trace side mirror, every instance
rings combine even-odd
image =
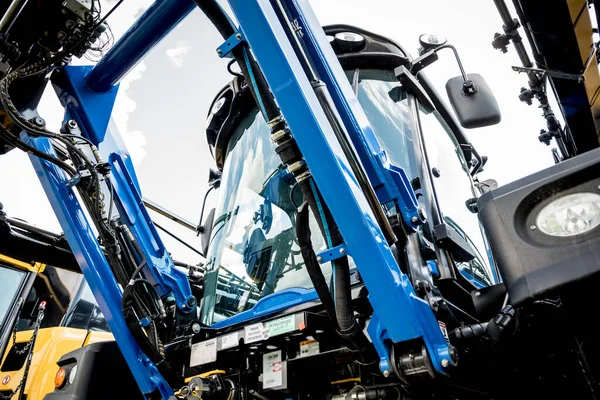
[[[468,74],[468,79],[466,82],[462,75],[450,79],[446,85],[446,90],[453,109],[463,127],[469,129],[493,125],[501,122],[501,113],[497,102],[490,88],[482,76],[478,74]]]
[[[202,226],[203,228],[201,239],[201,246],[202,254],[207,255],[207,253],[211,237],[214,220],[215,212],[215,208],[212,208],[209,212]]]

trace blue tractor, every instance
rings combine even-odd
[[[131,388],[138,385],[140,398],[227,400],[329,399],[334,400],[571,398],[596,399],[600,374],[592,310],[598,278],[600,207],[596,99],[600,82],[592,31],[592,2],[514,0],[518,18],[514,20],[503,0],[494,0],[504,24],[504,33],[494,35],[493,46],[505,52],[512,42],[524,66],[514,69],[527,74],[529,88],[519,94],[524,103],[539,101],[547,126],[539,140],[554,145],[555,166],[503,187],[478,178],[487,161],[470,142],[464,130],[498,124],[502,113],[483,76],[465,72],[456,49],[439,36],[421,35],[419,55],[414,57],[390,39],[351,25],[320,26],[307,0],[229,0],[235,23],[215,0],[157,0],[94,67],[70,66],[70,59],[98,49],[108,16],[123,0],[102,14],[98,1],[33,2],[13,0],[0,8],[0,98],[4,120],[0,128],[0,151],[26,150],[63,228],[68,242],[116,340],[85,346],[57,360],[64,381],[46,400],[132,398]],[[206,137],[216,165],[209,184],[219,192],[217,202],[196,227],[144,198],[126,147],[109,121],[120,79],[168,32],[198,6],[223,37],[215,56],[228,59],[232,80],[217,94],[207,115]],[[175,264],[162,242],[148,210],[161,213],[202,235],[204,263],[194,266]],[[40,92],[51,82],[66,112],[61,132],[50,132],[36,110]],[[460,75],[448,79],[443,97],[423,72],[441,56],[453,52]],[[548,103],[547,86],[556,92],[566,124],[561,124]],[[531,61],[519,32],[521,22],[534,55]]]

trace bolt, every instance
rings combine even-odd
[[[449,361],[446,359],[442,359],[441,362],[442,367],[447,368],[449,365]]]
[[[45,120],[42,118],[38,116],[33,118],[32,121],[35,125],[42,127],[45,125]]]
[[[71,29],[75,26],[75,22],[72,20],[67,20],[65,24],[65,25],[67,29]]]
[[[441,175],[440,171],[437,167],[433,167],[435,168],[432,168],[432,173],[434,177],[439,178]]]
[[[536,225],[531,225],[530,228],[532,231],[536,230],[537,229]]]
[[[67,9],[64,8],[61,10],[62,14],[67,14]]]
[[[414,361],[415,358],[413,354],[409,354],[408,358],[409,358],[410,361]]]
[[[343,255],[346,254],[346,250],[344,248],[340,248],[339,252]]]
[[[201,327],[199,323],[193,323],[191,327],[193,333],[199,333],[201,329]]]
[[[57,34],[57,38],[60,40],[64,39],[66,37],[66,33],[62,31],[59,31]]]
[[[323,260],[321,256],[318,256],[317,259],[317,260],[320,264]]]
[[[219,50],[218,48],[217,53],[219,56],[222,55],[223,52],[220,48]]]
[[[77,121],[70,119],[67,123],[68,127],[72,129],[76,129],[78,126],[76,122]]]
[[[475,292],[475,296],[477,297],[481,296],[481,293],[479,292]]]
[[[188,306],[191,310],[196,304],[196,298],[192,296],[187,298],[186,302],[187,308]]]
[[[242,36],[239,32],[237,35],[236,33],[236,38],[237,40],[241,40],[242,38]]]
[[[417,216],[413,216],[411,219],[411,222],[415,224],[419,222],[419,218]]]
[[[384,370],[383,373],[384,377],[387,378],[390,376],[390,371],[388,370]]]

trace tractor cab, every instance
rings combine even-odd
[[[206,260],[205,292],[201,310],[202,322],[209,325],[228,324],[285,307],[290,298],[299,303],[314,299],[313,285],[303,262],[295,230],[297,210],[305,199],[291,172],[283,166],[270,136],[270,130],[256,106],[246,82],[236,76],[216,97],[209,112],[207,124],[207,139],[222,176]],[[498,276],[490,258],[477,216],[468,206],[478,195],[473,169],[476,153],[441,98],[436,98],[436,103],[443,108],[441,112],[424,104],[414,90],[402,84],[397,75],[401,68],[411,68],[411,59],[401,46],[388,39],[355,27],[338,25],[324,28],[329,40],[364,111],[389,164],[404,171],[408,177],[420,205],[429,217],[428,222],[419,228],[420,250],[435,279],[448,282],[450,296],[457,293],[458,286],[465,295],[454,301],[474,313],[470,304],[470,291],[498,283]],[[310,219],[314,252],[320,253],[329,247],[311,214]],[[323,259],[320,266],[327,281],[331,279],[331,263]],[[360,275],[352,273],[353,283],[360,286]],[[437,92],[423,93],[427,96],[437,96]]]

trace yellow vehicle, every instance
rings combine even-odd
[[[6,217],[0,205],[0,399],[25,400],[41,400],[45,395],[64,383],[60,380],[66,378],[58,372],[57,360],[64,354],[91,343],[113,339],[106,322],[74,258],[62,236],[36,228],[22,221]]]

